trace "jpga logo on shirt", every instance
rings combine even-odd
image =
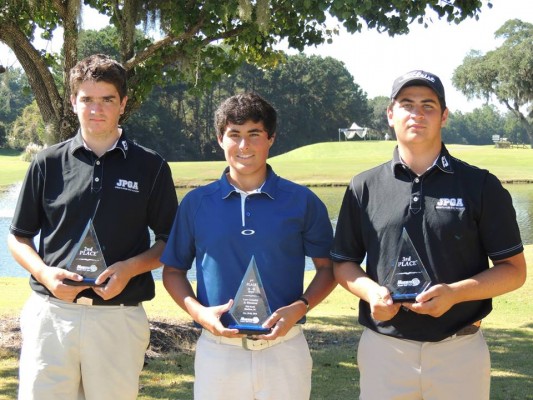
[[[435,207],[438,210],[450,210],[461,211],[465,210],[465,208],[464,203],[462,198],[440,198],[437,203]]]
[[[139,182],[122,179],[118,179],[115,185],[115,189],[125,190],[137,193],[139,192],[139,187],[138,183]]]

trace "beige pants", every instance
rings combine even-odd
[[[480,330],[476,334],[448,338],[439,342],[421,342],[397,339],[365,329],[359,343],[357,359],[361,376],[360,381],[361,391],[360,400],[446,400],[453,399],[488,400],[490,392],[490,357],[487,345]]]
[[[142,306],[125,307],[121,306],[92,306],[69,303],[33,293],[24,307],[21,317],[21,327],[23,339],[19,370],[19,400],[133,400],[137,398],[139,376],[144,363],[144,356],[149,340],[149,327],[146,314]]]
[[[312,362],[307,342],[299,326],[300,331],[291,338],[260,350],[248,350],[241,346],[242,341],[238,339],[231,339],[225,343],[210,334],[203,332],[197,343],[195,361],[195,373],[194,396],[195,400],[306,400],[310,399]]]

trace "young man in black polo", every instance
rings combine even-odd
[[[488,349],[480,329],[481,320],[489,314],[492,308],[491,298],[519,288],[525,282],[526,268],[521,239],[511,198],[494,175],[451,157],[441,140],[441,130],[448,117],[443,86],[438,76],[417,69],[395,79],[387,114],[389,125],[395,130],[397,145],[391,161],[355,176],[349,184],[340,211],[332,254],[336,279],[345,288],[360,298],[359,321],[365,328],[358,347],[358,364],[361,375],[361,399],[489,399],[490,385],[490,359]],[[424,266],[432,283],[419,293],[415,290],[412,302],[395,301],[396,289],[403,295],[407,288],[423,282],[420,265]],[[399,258],[403,230],[413,243]],[[394,266],[401,272],[396,280],[390,278]],[[360,267],[366,255],[366,270]]]
[[[85,399],[98,400],[137,399],[138,381],[149,339],[149,326],[142,302],[154,298],[155,292],[151,270],[160,266],[159,259],[167,239],[177,207],[177,200],[169,166],[158,154],[129,140],[118,123],[127,101],[126,71],[120,64],[104,55],[93,55],[79,62],[70,72],[71,102],[80,124],[79,133],[70,140],[50,147],[38,154],[28,170],[10,229],[9,247],[16,261],[31,273],[30,284],[34,292],[23,309],[21,320],[23,340],[20,362],[19,399]],[[65,284],[66,280],[81,281],[81,276],[65,269],[89,221],[92,221],[107,267],[95,280],[104,286],[76,286]],[[155,233],[155,244],[150,244],[149,228]],[[40,233],[38,250],[32,240]]]

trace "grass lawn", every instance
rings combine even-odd
[[[312,185],[345,185],[353,175],[390,159],[395,141],[343,141],[314,144],[302,147],[292,151],[269,159],[270,163],[279,175],[303,184]],[[519,180],[533,183],[533,150],[529,148],[514,148],[504,149],[496,148],[492,145],[481,146],[449,145],[448,148],[452,155],[478,167],[488,169],[503,181]],[[212,161],[210,162],[170,162],[172,173],[177,186],[195,186],[207,183],[219,178],[226,163],[222,161]],[[0,187],[22,180],[29,164],[20,160],[19,155],[12,151],[0,150],[0,167],[2,171],[0,178]]]
[[[353,175],[377,165],[390,159],[396,142],[358,141],[356,142],[334,142],[309,145],[269,159],[269,162],[280,176],[306,185],[345,185]],[[452,155],[478,167],[488,169],[503,181],[510,181],[517,180],[529,182],[533,182],[533,149],[497,149],[493,145],[481,146],[449,145],[448,149]],[[223,161],[214,162],[190,162],[170,163],[176,185],[182,186],[204,184],[219,178],[225,165]]]

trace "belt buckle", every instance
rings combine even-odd
[[[84,297],[79,297],[79,298],[75,300],[75,303],[83,305],[93,305],[93,300],[92,298]]]
[[[252,351],[261,350],[265,348],[269,347],[269,342],[266,340],[259,340],[251,338],[248,336],[242,338],[242,346],[245,350]]]

